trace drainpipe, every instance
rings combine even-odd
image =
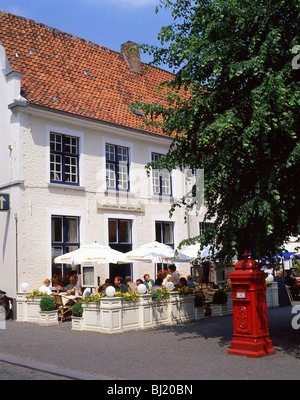
[[[16,235],[16,292],[18,292],[18,215],[16,212],[14,216],[15,217],[15,221]]]

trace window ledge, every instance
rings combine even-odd
[[[76,190],[85,191],[85,187],[72,185],[63,184],[53,183],[48,183],[48,187],[54,188],[65,189]]]
[[[126,197],[134,197],[136,196],[135,193],[131,192],[124,191],[120,191],[111,189],[106,189],[105,191],[104,189],[104,194],[107,195],[121,196]]]
[[[168,200],[173,202],[176,201],[176,198],[172,196],[168,195],[162,195],[152,194],[152,199],[163,200]]]

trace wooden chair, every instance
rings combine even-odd
[[[68,313],[69,315],[72,310],[72,306],[74,305],[67,305],[69,304],[64,305],[62,299],[62,298],[59,294],[55,294],[55,298],[57,310],[59,311],[61,317],[61,321],[62,323]]]

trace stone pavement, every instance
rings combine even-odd
[[[270,337],[277,352],[276,355],[257,359],[227,355],[233,332],[233,323],[232,316],[216,317],[182,325],[111,335],[89,332],[71,331],[71,322],[67,321],[54,327],[44,327],[37,325],[7,320],[6,329],[0,330],[0,380],[27,379],[53,379],[55,370],[58,374],[54,379],[60,379],[65,376],[70,379],[129,380],[170,381],[183,382],[187,380],[300,380],[300,330],[292,327],[293,317],[300,328],[300,314],[292,314],[292,306],[268,310],[268,316]],[[35,371],[23,368],[27,366]]]

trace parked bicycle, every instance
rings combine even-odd
[[[6,320],[12,319],[13,317],[13,299],[10,297],[6,296],[6,292],[0,290],[0,306],[3,306],[5,310],[5,314]]]

